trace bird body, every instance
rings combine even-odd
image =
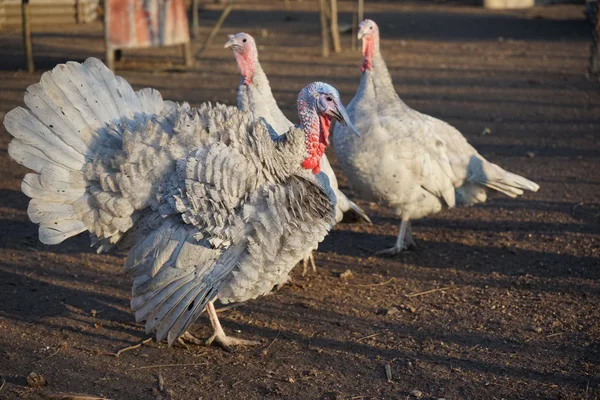
[[[240,82],[238,89],[237,103],[240,110],[248,111],[252,113],[256,119],[262,118],[272,127],[272,135],[276,137],[287,131],[293,124],[285,115],[278,106],[273,94],[267,77],[259,61],[255,42],[252,36],[243,32],[235,35],[229,35],[229,39],[225,46],[233,48],[236,60],[241,73]],[[352,210],[369,223],[371,222],[365,212],[338,189],[338,180],[325,154],[320,159],[319,169],[327,175],[338,200],[336,208],[336,222],[340,222],[345,212]]]
[[[116,245],[129,250],[124,269],[133,277],[131,306],[138,321],[146,320],[146,332],[156,332],[157,341],[167,338],[170,345],[180,337],[207,306],[217,339],[226,340],[211,303],[218,297],[223,303],[244,301],[263,295],[287,278],[290,269],[322,241],[334,222],[336,198],[325,174],[315,174],[301,165],[314,157],[309,148],[320,120],[335,117],[343,107],[334,88],[319,82],[307,86],[298,96],[301,125],[273,140],[266,125],[249,114],[228,106],[203,104],[197,109],[163,100],[157,91],[148,88],[135,92],[125,80],[112,74],[99,60],[91,58],[82,64],[70,62],[44,74],[40,83],[30,86],[24,96],[27,109],[19,107],[6,114],[4,125],[14,138],[9,145],[9,154],[17,162],[35,171],[24,178],[21,190],[31,198],[27,214],[33,222],[40,224],[39,237],[44,244],[55,244],[87,230],[100,251]]]
[[[394,89],[391,78],[379,49],[379,33],[376,24],[370,20],[364,20],[359,34],[363,39],[363,59],[361,81],[356,94],[348,106],[348,112],[362,136],[355,138],[344,135],[346,127],[336,126],[333,137],[333,143],[337,158],[352,188],[358,196],[391,207],[402,220],[396,245],[383,253],[396,254],[406,247],[405,238],[412,242],[409,221],[439,212],[444,207],[452,208],[458,204],[469,205],[486,201],[486,189],[494,189],[512,197],[522,194],[524,190],[537,191],[540,186],[524,178],[506,171],[485,159],[470,145],[459,131],[445,122],[412,109],[399,98]]]

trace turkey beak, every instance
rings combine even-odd
[[[332,116],[344,126],[346,126],[356,135],[360,137],[360,134],[354,126],[351,121],[344,106],[340,104],[336,105],[336,109],[331,111]]]
[[[228,35],[229,40],[225,43],[224,48],[228,48],[234,46],[236,44],[235,37],[234,35]]]
[[[368,30],[364,25],[362,22],[359,26],[359,30],[357,36],[358,40],[360,40],[364,38],[368,32],[367,32]]]

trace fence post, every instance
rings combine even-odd
[[[341,46],[339,33],[338,22],[338,17],[337,0],[330,0],[331,16],[331,33],[333,45],[333,48],[336,53],[341,53]]]
[[[21,4],[22,8],[22,23],[23,43],[26,61],[27,69],[28,73],[33,73],[35,69],[33,58],[32,45],[31,33],[30,16],[30,7],[29,0],[22,0]]]
[[[592,42],[590,52],[590,75],[596,75],[600,73],[600,2],[595,11],[595,21],[593,22],[592,33]]]
[[[322,53],[323,57],[329,56],[329,43],[327,21],[325,0],[319,0],[320,16],[321,31],[322,49]]]

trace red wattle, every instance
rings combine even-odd
[[[320,158],[319,158],[313,156],[309,156],[301,164],[304,169],[308,169],[312,170],[313,173],[316,174],[320,172]]]
[[[361,66],[361,71],[363,72],[367,69],[371,71],[373,67],[372,62],[374,54],[374,38],[367,38],[363,40],[363,62]]]
[[[320,173],[320,162],[321,158],[324,154],[326,149],[329,144],[329,139],[331,120],[329,116],[320,116],[319,121],[319,132],[314,132],[308,135],[306,145],[306,149],[309,155],[301,164],[303,168],[312,170],[314,174]]]
[[[235,52],[235,57],[241,74],[244,78],[244,84],[248,85],[252,84],[252,80],[255,70],[255,64],[251,54],[247,52],[242,53],[242,54]]]
[[[327,116],[322,115],[321,117],[320,115],[320,135],[319,139],[320,143],[324,145],[325,147],[323,150],[323,153],[329,144],[329,138],[331,122],[331,119]]]

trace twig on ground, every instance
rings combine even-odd
[[[349,285],[347,286],[360,287],[371,287],[382,286],[387,284],[393,281],[395,278],[392,277],[387,281],[379,283],[373,284],[361,284]]]
[[[392,382],[392,374],[391,365],[388,363],[386,363],[384,367],[385,367],[386,379],[387,377],[387,382],[390,383]]]
[[[162,374],[159,373],[157,376],[158,382],[158,388],[160,392],[163,392],[164,390],[164,380]]]
[[[271,342],[262,352],[263,355],[266,355],[269,349],[278,338],[281,332],[281,330],[279,330],[277,334],[273,340]]]
[[[60,345],[56,351],[45,358],[45,360],[46,360],[54,356],[60,352],[62,350],[67,347],[67,343],[65,341],[64,343]]]
[[[381,332],[377,333],[376,333],[363,337],[362,337],[356,340],[357,343],[363,340],[369,339],[377,336],[381,334]]]
[[[585,390],[586,399],[589,392],[589,385],[590,383],[588,379],[586,386],[586,392]]]
[[[207,365],[207,363],[191,363],[189,364],[161,364],[132,368],[131,370],[151,369],[151,368],[172,367],[179,367],[196,366]]]
[[[103,397],[90,396],[86,395],[71,394],[63,393],[46,393],[42,396],[48,399],[59,400],[111,400],[111,399]]]
[[[6,379],[4,377],[0,377],[1,384],[0,385],[0,393],[4,387],[6,383]]]
[[[232,309],[234,309],[243,305],[245,305],[242,303],[233,303],[222,307],[215,310],[218,313],[223,312]]]
[[[101,353],[107,355],[112,355],[116,358],[119,358],[122,353],[139,348],[153,340],[153,338],[149,338],[142,341],[142,342],[135,345],[129,346],[119,350],[115,353]]]
[[[410,298],[419,296],[436,292],[450,289],[453,287],[451,286],[447,286],[449,287],[445,287],[433,289],[421,292],[409,294],[405,296],[409,298]]]
[[[564,334],[561,332],[557,332],[559,333],[554,333],[546,336],[546,338],[549,338],[562,335]]]

